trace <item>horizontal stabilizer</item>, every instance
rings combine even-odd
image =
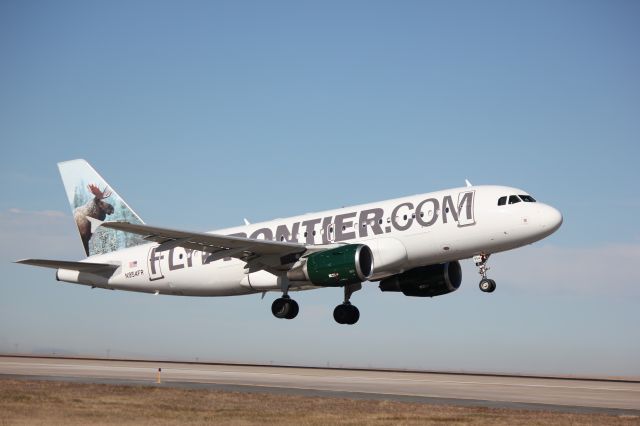
[[[15,262],[16,263],[25,264],[35,266],[58,269],[76,270],[80,272],[93,273],[113,273],[120,265],[100,263],[78,262],[74,261],[48,260],[46,259],[23,259]]]

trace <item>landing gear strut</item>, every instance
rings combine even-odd
[[[272,304],[271,310],[273,314],[276,318],[285,319],[292,319],[296,317],[299,311],[299,307],[296,301],[290,298],[288,294],[288,281],[283,280],[282,285],[283,296],[275,300]]]
[[[335,321],[340,324],[345,324],[352,325],[356,323],[360,316],[358,308],[350,303],[349,299],[354,292],[360,290],[362,287],[361,283],[345,285],[344,290],[344,302],[335,308],[333,314]]]
[[[487,278],[487,272],[490,268],[486,264],[489,258],[490,254],[481,254],[473,257],[475,264],[479,269],[478,271],[482,278],[479,283],[479,287],[481,291],[488,293],[495,291],[496,287],[495,280]]]

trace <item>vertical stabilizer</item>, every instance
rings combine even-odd
[[[125,221],[130,223],[143,224],[142,220],[116,192],[93,168],[88,162],[82,159],[57,163],[77,227],[87,256],[91,256],[110,252],[124,248],[146,243],[141,236],[101,227],[93,231],[89,218],[93,218],[101,221]]]

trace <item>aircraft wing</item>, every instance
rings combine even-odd
[[[57,269],[61,269],[76,270],[80,272],[95,273],[111,273],[117,269],[119,265],[100,263],[80,262],[42,259],[23,259],[15,262],[16,263],[25,264],[35,266]]]
[[[160,244],[157,250],[167,250],[174,247],[181,247],[211,253],[212,261],[226,257],[232,257],[240,259],[248,263],[250,268],[255,270],[264,269],[270,271],[281,271],[288,270],[291,264],[297,261],[308,249],[305,245],[296,243],[262,240],[252,239],[244,237],[184,231],[118,221],[102,222],[99,226],[136,234],[142,235],[145,240],[156,242]]]

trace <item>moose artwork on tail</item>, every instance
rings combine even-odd
[[[91,224],[87,217],[89,217],[104,221],[107,215],[112,215],[115,208],[104,200],[111,195],[111,191],[106,187],[102,191],[94,184],[88,184],[88,190],[93,194],[93,198],[85,204],[74,209],[74,218],[80,233],[86,254],[89,256],[89,242],[92,236]]]

